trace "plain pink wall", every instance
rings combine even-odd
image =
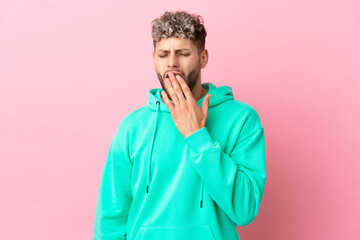
[[[104,163],[110,143],[120,121],[128,113],[147,104],[147,94],[150,89],[160,87],[152,62],[152,41],[150,33],[150,22],[167,10],[186,10],[203,16],[208,33],[206,48],[210,56],[208,66],[204,69],[202,82],[231,86],[237,99],[253,106],[258,112],[265,130],[267,171],[268,176],[263,199],[258,216],[249,226],[237,228],[242,240],[265,239],[328,239],[360,239],[360,186],[360,98],[360,1],[321,0],[311,1],[260,0],[254,1],[189,1],[173,2],[156,0],[139,2],[135,1],[34,1],[6,0],[0,2],[0,190],[0,239],[92,239],[97,192]]]

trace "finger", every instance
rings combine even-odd
[[[192,93],[189,88],[186,82],[181,76],[177,75],[176,77],[181,87],[186,99],[190,101],[194,101],[196,102],[195,98],[194,98]]]
[[[177,98],[179,101],[181,105],[185,104],[185,100],[183,90],[182,92],[182,88],[179,83],[177,79],[173,73],[169,73],[169,74],[174,91],[176,93],[177,97]]]
[[[171,101],[165,91],[162,91],[161,94],[164,102],[169,109],[171,113],[172,112],[174,107],[173,103]]]
[[[177,103],[178,105],[179,101],[177,97],[177,94],[175,92],[173,87],[172,82],[169,78],[166,78],[165,81],[165,85],[172,100],[176,105]]]

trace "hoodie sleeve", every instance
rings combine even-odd
[[[235,146],[229,155],[224,153],[221,148],[220,144],[212,139],[206,127],[202,128],[186,138],[184,140],[190,149],[189,159],[201,178],[205,188],[211,197],[233,222],[240,226],[246,226],[254,220],[258,212],[264,190],[266,178],[265,157],[264,130],[259,123],[255,124],[251,123],[252,128],[243,127],[246,131],[237,138]],[[253,119],[258,119],[256,112]],[[251,120],[245,122],[251,122]]]
[[[98,195],[96,208],[93,240],[121,240],[126,239],[126,226],[129,212],[132,202],[131,182],[132,170],[132,165],[125,147],[125,135],[121,123],[110,146],[102,173]]]

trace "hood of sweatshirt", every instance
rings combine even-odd
[[[153,147],[155,134],[158,123],[157,122],[159,112],[170,113],[169,109],[163,101],[161,97],[162,88],[156,88],[150,90],[148,94],[148,101],[149,101],[147,106],[150,110],[154,111],[153,117],[155,118],[152,135],[150,149],[150,154],[148,159],[147,168],[147,180],[146,193],[149,193],[149,188],[151,168],[152,151]],[[204,88],[208,91],[207,94],[197,101],[200,108],[204,99],[206,95],[211,94],[211,97],[209,101],[209,112],[214,107],[227,101],[234,99],[232,88],[227,86],[216,87],[213,83],[207,82],[209,83],[203,83],[202,86]],[[201,188],[201,193],[200,208],[204,207],[202,204],[203,200],[202,198],[203,194],[203,182]]]

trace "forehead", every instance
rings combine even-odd
[[[182,49],[188,49],[194,51],[196,50],[196,46],[192,40],[191,39],[183,38],[169,37],[171,38],[162,39],[158,42],[156,42],[156,51],[162,51],[160,50],[168,51]]]

